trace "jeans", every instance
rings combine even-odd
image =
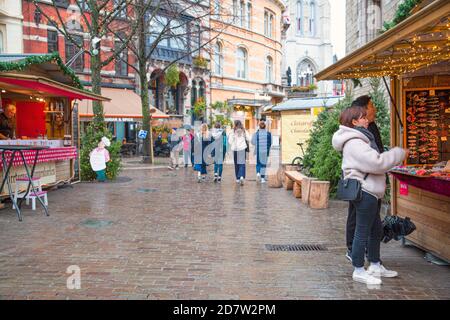
[[[97,179],[97,181],[102,182],[104,182],[106,179],[106,169],[102,170],[96,171]]]
[[[240,177],[241,177],[245,178],[246,170],[245,166],[246,160],[246,153],[245,148],[244,150],[236,151],[233,152],[235,168],[235,173],[236,179],[240,179]]]
[[[223,164],[216,164],[215,162],[214,167],[214,174],[216,174],[220,177],[222,176],[223,168]]]
[[[364,261],[365,251],[367,247],[369,262],[376,263],[380,262],[380,242],[382,229],[382,225],[380,215],[380,210],[381,200],[378,200],[375,196],[363,191],[362,194],[362,199],[358,201],[352,201],[356,212],[356,228],[352,245],[352,262],[354,267],[364,267]]]
[[[352,247],[356,226],[356,211],[355,207],[351,201],[349,201],[348,215],[347,219],[346,228],[346,242],[347,248],[350,252],[352,251]]]
[[[261,178],[265,178],[266,169],[266,165],[261,163],[257,162],[256,167],[256,172],[261,174]]]

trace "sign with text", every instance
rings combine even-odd
[[[408,184],[404,183],[405,182],[400,182],[399,187],[399,191],[400,195],[408,196]]]
[[[282,113],[281,118],[281,130],[282,132],[281,137],[282,163],[290,163],[295,157],[299,156],[303,156],[300,147],[297,143],[302,142],[303,144],[303,149],[306,150],[306,140],[308,140],[313,123],[316,117],[310,115],[309,110],[308,112],[309,114],[286,114]]]

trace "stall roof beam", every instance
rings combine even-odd
[[[450,59],[450,1],[446,0],[436,0],[393,28],[387,31],[372,41],[359,48],[337,62],[318,73],[315,76],[318,81],[325,80],[357,78],[375,77],[388,76],[394,76],[408,72],[414,71],[422,67]],[[402,65],[389,67],[389,60],[386,56],[392,55],[392,59],[397,59],[395,55],[396,50],[398,54],[411,56],[420,59],[420,54],[428,54],[429,58],[424,58],[421,62],[416,64],[412,63],[405,58],[402,64],[401,61],[396,61]],[[431,37],[436,44],[441,46],[440,57],[436,58],[422,46],[423,39]],[[388,62],[383,70],[380,65],[370,68],[371,62],[377,59],[385,58]]]

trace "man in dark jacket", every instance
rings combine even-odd
[[[369,122],[368,130],[374,135],[376,144],[378,148],[379,153],[385,152],[384,149],[381,137],[380,132],[375,122],[376,116],[376,108],[371,100],[371,97],[367,95],[362,95],[352,102],[352,106],[360,106],[366,108],[367,112],[366,116]],[[356,211],[354,207],[350,201],[349,203],[348,216],[347,220],[346,231],[346,237],[347,251],[346,256],[351,262],[351,255],[352,245],[354,237],[356,226]],[[381,199],[378,202],[378,211],[381,207]]]

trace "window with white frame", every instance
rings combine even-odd
[[[0,53],[3,53],[4,51],[4,38],[3,33],[4,32],[0,31]]]
[[[242,27],[246,26],[245,25],[244,21],[246,16],[245,13],[245,5],[244,1],[240,1],[239,12],[239,25]]]
[[[222,47],[220,43],[218,41],[214,46],[214,73],[217,75],[222,75],[223,71],[223,60]]]
[[[309,32],[310,36],[314,36],[315,32],[315,3],[316,2],[312,1],[310,3],[310,9],[309,26]]]
[[[233,21],[235,24],[238,20],[238,2],[237,0],[233,0]]]
[[[267,10],[265,10],[264,17],[264,35],[271,38],[273,37],[274,23],[274,14],[271,12]]]
[[[266,82],[268,83],[272,83],[273,81],[273,59],[269,56],[267,56],[266,59],[266,76],[265,74]]]
[[[237,77],[239,78],[246,79],[248,74],[248,56],[247,52],[244,48],[240,47],[237,50]]]
[[[221,1],[219,0],[214,0],[213,9],[213,14],[218,15],[220,14],[221,4],[220,5]]]

